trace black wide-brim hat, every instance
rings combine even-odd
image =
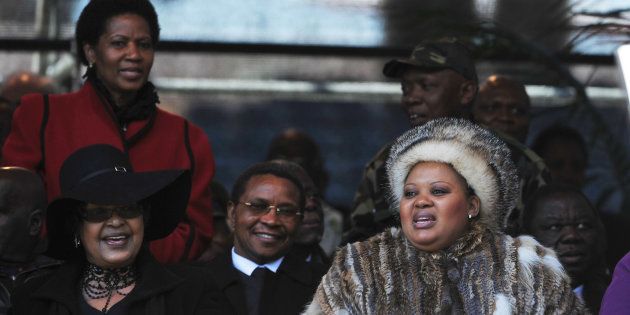
[[[76,232],[78,218],[76,210],[79,204],[86,203],[105,205],[126,205],[141,202],[149,207],[145,212],[145,221],[144,240],[159,239],[169,235],[183,218],[188,203],[191,187],[191,176],[189,170],[166,170],[142,172],[134,172],[126,154],[113,146],[104,144],[98,144],[85,147],[76,151],[65,160],[60,171],[61,196],[49,204],[46,221],[49,241],[48,255],[61,259],[67,259],[75,249],[73,242]]]

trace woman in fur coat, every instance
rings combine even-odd
[[[312,301],[305,314],[576,314],[585,313],[584,307],[572,291],[569,279],[553,251],[542,246],[529,236],[511,237],[502,233],[509,210],[513,208],[518,192],[518,178],[507,147],[489,132],[464,119],[445,118],[436,120],[410,130],[396,140],[387,164],[391,205],[399,211],[401,228],[393,227],[365,241],[348,245],[338,251],[331,268],[323,278]]]

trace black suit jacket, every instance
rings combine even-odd
[[[288,254],[283,260],[272,281],[265,282],[260,300],[259,310],[262,315],[270,314],[277,315],[285,314],[289,315],[300,314],[311,300],[318,285],[326,270],[324,265],[309,263],[294,255]],[[245,294],[245,287],[241,279],[240,271],[232,266],[231,251],[226,254],[217,257],[209,263],[208,270],[214,283],[223,294],[228,304],[229,314],[247,315],[247,306]]]

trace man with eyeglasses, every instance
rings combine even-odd
[[[208,271],[227,300],[232,314],[299,314],[312,297],[321,277],[325,272],[323,265],[308,263],[301,256],[291,254],[296,234],[301,223],[305,204],[305,193],[301,182],[285,163],[263,162],[250,167],[238,177],[234,185],[228,207],[228,223],[234,232],[234,246],[229,254],[217,257],[208,264]]]

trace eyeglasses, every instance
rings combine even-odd
[[[126,206],[104,207],[94,207],[88,208],[84,206],[80,208],[79,215],[82,220],[94,223],[104,222],[105,221],[112,217],[115,211],[118,215],[118,216],[124,219],[130,219],[135,218],[143,214],[143,210],[142,206],[138,205],[130,205]]]
[[[249,211],[252,215],[261,216],[267,214],[270,210],[275,209],[275,214],[281,218],[292,218],[303,215],[298,207],[288,205],[282,206],[271,205],[264,203],[240,202],[238,203],[245,205]]]

